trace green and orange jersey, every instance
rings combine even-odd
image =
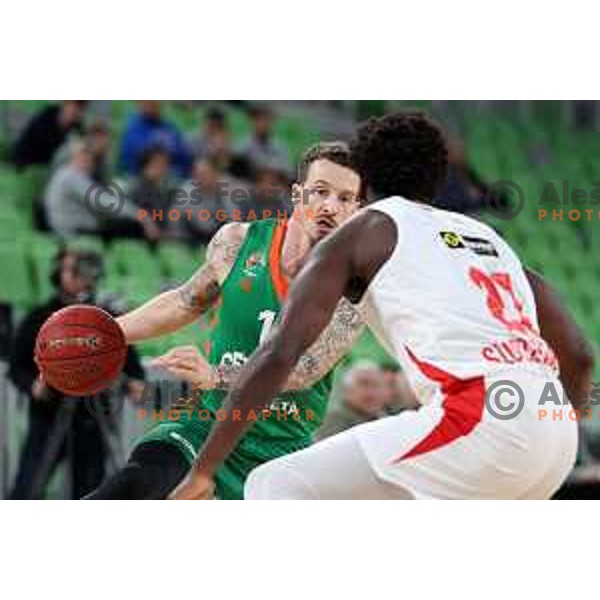
[[[230,273],[222,285],[220,304],[211,319],[212,331],[207,349],[210,363],[214,365],[243,365],[261,342],[277,319],[288,292],[288,282],[281,269],[281,252],[286,230],[286,222],[271,219],[251,223]],[[300,447],[311,442],[313,434],[323,420],[331,387],[332,377],[330,373],[305,390],[284,392],[274,398],[264,400],[268,410],[257,415],[246,435],[247,441],[260,441],[268,439],[274,442],[297,442]],[[222,408],[227,392],[219,390],[203,393],[202,404],[215,417],[219,408]]]

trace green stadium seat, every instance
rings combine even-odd
[[[14,305],[18,308],[23,310],[29,308],[35,303],[36,293],[32,283],[31,273],[28,266],[25,249],[22,244],[13,240],[10,244],[0,240],[0,281],[2,281],[2,286],[0,286],[0,300]]]
[[[37,302],[44,302],[54,291],[49,279],[53,260],[59,247],[57,239],[51,235],[38,232],[32,232],[27,241],[27,253],[30,264],[30,269],[32,273],[33,285]]]
[[[199,266],[198,258],[187,246],[174,242],[164,242],[159,247],[157,253],[163,276],[167,279],[175,283],[179,283],[188,279]]]
[[[151,274],[155,277],[160,277],[159,263],[156,257],[145,242],[136,240],[123,239],[114,241],[111,245],[109,252],[114,262],[122,273],[129,275],[134,275],[140,272]]]

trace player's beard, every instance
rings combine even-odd
[[[322,240],[335,230],[337,224],[333,218],[326,215],[321,215],[316,217],[314,221],[314,226],[313,231],[317,233],[315,235],[316,239],[315,243]]]

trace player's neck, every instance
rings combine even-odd
[[[311,239],[302,228],[298,221],[291,219],[286,230],[281,253],[281,266],[284,273],[288,278],[293,278],[299,271],[302,267],[312,247]]]

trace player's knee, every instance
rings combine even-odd
[[[314,497],[309,486],[296,474],[290,466],[280,459],[272,461],[254,469],[247,478],[244,490],[244,499],[253,500],[311,499]]]

